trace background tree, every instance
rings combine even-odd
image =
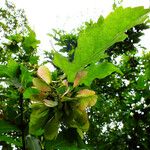
[[[22,86],[26,86],[31,85],[32,81],[31,74],[34,74],[34,70],[37,68],[38,56],[36,55],[37,51],[37,44],[40,42],[36,38],[35,34],[29,26],[25,15],[23,10],[17,10],[13,4],[5,0],[5,5],[0,8],[0,53],[1,53],[0,60],[0,139],[0,143],[3,147],[3,149],[11,149],[11,142],[17,146],[21,147],[23,142],[25,142],[25,133],[28,127],[29,118],[30,114],[29,104],[29,100],[23,101],[21,92]],[[20,84],[20,81],[25,84],[23,85]],[[18,64],[23,66],[19,68]]]

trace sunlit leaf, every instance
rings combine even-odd
[[[67,77],[69,82],[73,82],[77,73],[86,68],[86,70],[90,70],[90,65],[94,66],[95,64],[97,69],[97,67],[96,63],[101,59],[106,58],[105,50],[106,50],[111,46],[116,43],[124,40],[127,36],[125,32],[136,25],[143,23],[148,17],[149,9],[144,9],[144,7],[126,8],[118,7],[120,8],[116,8],[114,12],[110,13],[104,20],[99,21],[86,29],[79,35],[78,41],[78,45],[75,51],[74,58],[75,59],[71,62],[65,57],[60,54],[56,52],[54,55],[54,64],[63,70]],[[99,76],[93,76],[88,83],[85,84],[89,85],[93,79],[94,78],[98,78]],[[95,72],[92,69],[91,72]],[[100,72],[97,73],[100,74]]]
[[[40,41],[36,39],[36,35],[34,31],[32,30],[30,29],[32,28],[27,28],[29,29],[29,33],[28,36],[25,37],[22,44],[23,47],[26,52],[26,53],[30,54],[29,53],[33,52],[33,50],[35,50],[40,42]]]
[[[77,131],[79,135],[81,138],[82,140],[84,138],[84,134],[82,130],[79,128],[77,128]]]
[[[29,60],[32,65],[37,64],[38,64],[39,56],[30,56],[30,60]]]
[[[18,73],[19,65],[17,62],[12,59],[11,58],[8,62],[7,67],[5,71],[5,72],[7,75],[8,76],[12,78],[17,77]]]
[[[21,83],[24,88],[25,88],[29,87],[32,83],[32,78],[31,74],[25,66],[21,65],[20,67],[21,73],[20,77],[21,79]]]
[[[49,107],[54,107],[58,105],[58,103],[59,102],[55,101],[44,99],[43,101],[46,106]]]
[[[83,78],[87,75],[87,71],[81,71],[77,73],[74,81],[73,87],[74,87],[78,86],[81,81],[82,79],[83,81]]]
[[[77,95],[77,97],[85,97],[95,95],[95,91],[87,89],[82,89],[84,90],[80,90]]]
[[[51,74],[49,70],[46,66],[40,66],[38,69],[37,74],[40,78],[44,80],[47,84],[50,84],[52,80],[51,78]]]
[[[6,75],[5,71],[6,67],[5,65],[0,65],[0,77],[5,77]]]
[[[99,78],[100,79],[104,78],[109,75],[113,73],[114,72],[116,72],[122,75],[122,73],[119,68],[118,68],[114,65],[112,63],[106,62],[101,63],[96,65],[93,65],[89,66],[86,70],[88,73],[87,74],[81,83],[85,83],[84,84],[89,86],[95,78]]]
[[[30,98],[31,98],[35,95],[39,94],[39,91],[37,89],[33,88],[28,88],[24,91],[23,96],[25,99]]]
[[[31,81],[33,81],[33,85],[39,90],[45,92],[50,91],[50,88],[45,82],[38,78],[35,78]]]
[[[94,106],[96,103],[98,97],[97,96],[96,94],[95,96],[95,92],[91,90],[85,89],[80,91],[79,91],[77,96],[76,97],[80,98],[79,101],[79,103],[77,105],[80,110],[84,110],[88,107]]]

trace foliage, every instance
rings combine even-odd
[[[124,75],[114,74],[110,75],[103,79],[95,79],[92,83],[91,87],[96,92],[98,96],[98,100],[96,105],[90,109],[89,113],[90,121],[90,127],[85,137],[85,143],[91,146],[91,149],[143,149],[148,150],[149,148],[149,99],[149,53],[145,55],[143,47],[139,46],[138,48],[143,50],[144,55],[138,56],[139,51],[136,47],[140,40],[140,36],[144,34],[141,32],[149,27],[144,24],[140,24],[126,31],[126,33],[128,36],[124,41],[116,43],[106,50],[106,52],[109,57],[105,58],[108,61],[116,65],[122,71]],[[59,39],[59,43],[61,43],[61,38],[56,38]],[[68,37],[64,36],[69,33],[64,33],[65,35],[62,37]],[[121,61],[117,62],[120,57]]]
[[[62,69],[67,76],[69,82],[73,82],[74,79],[77,72],[84,70],[88,72],[89,71],[94,72],[95,69],[99,68],[99,64],[95,64],[101,59],[103,59],[108,56],[105,54],[105,50],[117,42],[124,40],[126,38],[126,34],[124,32],[134,26],[143,22],[143,21],[148,17],[144,15],[149,12],[149,10],[145,10],[141,7],[133,8],[128,8],[124,9],[121,7],[119,7],[105,19],[102,17],[99,18],[98,22],[94,24],[90,27],[85,29],[80,35],[78,39],[78,45],[75,51],[74,56],[74,60],[70,63],[66,58],[62,56],[57,53],[54,54],[54,64]],[[97,77],[97,75],[93,76],[93,78],[89,78],[87,73],[86,79],[85,80],[90,83],[89,84],[85,82],[86,81],[81,82],[89,86],[93,79]],[[124,18],[121,20],[120,22],[120,18]],[[134,11],[134,15],[131,14],[133,14]],[[128,17],[131,16],[132,15],[132,17]]]
[[[29,104],[29,100],[23,101],[23,91],[32,85],[32,79],[31,75],[34,74],[34,70],[36,69],[37,65],[38,56],[36,56],[38,40],[36,40],[36,36],[33,30],[29,27],[25,16],[23,10],[16,10],[15,6],[11,3],[6,1],[5,6],[0,8],[0,34],[1,38],[0,43],[0,54],[1,52],[0,61],[0,117],[0,121],[4,121],[12,126],[16,126],[16,130],[11,129],[7,130],[1,126],[0,125],[0,130],[3,128],[4,130],[0,134],[0,142],[3,146],[4,149],[12,149],[10,144],[12,143],[16,145],[16,147],[22,147],[24,142],[25,137],[28,132],[28,126],[30,111]]]
[[[31,150],[38,149],[83,149],[112,149],[116,138],[112,134],[120,135],[123,150],[127,148],[135,149],[135,146],[130,145],[130,141],[125,141],[121,136],[124,135],[138,138],[137,133],[134,134],[129,125],[129,112],[125,115],[122,114],[123,110],[131,111],[135,119],[139,113],[135,109],[141,105],[135,104],[135,108],[131,108],[132,104],[131,100],[135,101],[145,96],[149,99],[149,95],[145,95],[149,90],[149,64],[149,54],[145,55],[142,59],[139,57],[135,57],[135,49],[131,52],[127,47],[125,52],[121,53],[119,50],[115,52],[119,44],[126,47],[125,41],[128,39],[130,28],[147,21],[149,9],[145,9],[142,7],[126,8],[118,7],[104,19],[101,15],[97,23],[89,22],[86,27],[81,29],[79,35],[70,34],[62,36],[60,32],[61,39],[54,38],[58,41],[58,45],[62,46],[61,52],[68,52],[67,58],[54,50],[51,62],[58,68],[55,72],[50,72],[48,68],[44,66],[37,67],[37,61],[36,50],[39,43],[34,32],[28,26],[24,20],[25,28],[23,34],[17,32],[17,27],[12,29],[13,33],[4,30],[4,26],[1,26],[8,36],[2,36],[11,42],[2,43],[1,50],[8,55],[2,55],[0,66],[0,78],[3,82],[0,88],[1,99],[0,104],[0,125],[0,138],[4,147],[13,143],[19,149],[27,149]],[[118,53],[122,56],[122,61],[118,66],[114,63]],[[142,128],[145,124],[142,122],[133,123],[131,118],[131,126],[137,125],[134,131],[137,131],[138,125]],[[107,125],[108,133],[100,134],[105,124]],[[126,127],[118,130],[120,121]],[[11,11],[15,12],[15,8],[7,3],[5,4],[11,8]],[[123,78],[130,81],[127,87]],[[112,128],[108,125],[111,123],[118,124]],[[105,120],[101,119],[103,115],[108,115]],[[146,150],[149,144],[143,142]],[[137,32],[136,37],[141,34],[140,29]],[[143,70],[140,70],[141,64],[144,65]],[[1,16],[6,20],[8,16]],[[5,13],[10,12],[6,8]],[[134,43],[138,41],[138,38],[135,39]],[[150,108],[149,104],[144,107]],[[95,142],[102,142],[96,145]],[[129,97],[133,94],[136,96]],[[145,129],[144,135],[147,134]],[[108,142],[107,146],[104,142]],[[117,145],[119,150],[121,148]]]

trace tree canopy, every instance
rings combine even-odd
[[[88,22],[79,29],[77,33],[67,33],[61,30],[55,30],[50,36],[56,40],[56,45],[60,46],[59,52],[54,49],[50,52],[45,53],[45,62],[50,61],[55,67],[55,71],[51,72],[45,65],[38,66],[38,62],[37,49],[39,42],[36,38],[35,32],[30,28],[22,10],[16,10],[13,4],[6,2],[6,8],[0,8],[0,17],[2,18],[0,22],[0,34],[2,38],[0,45],[1,54],[0,61],[0,142],[4,149],[12,149],[12,143],[18,149],[39,150],[44,149],[48,150],[57,149],[64,150],[93,149],[119,149],[124,150],[129,149],[133,150],[138,149],[145,150],[149,150],[150,121],[149,117],[150,113],[149,104],[150,94],[150,53],[146,53],[144,47],[134,45],[139,43],[144,30],[149,28],[148,23],[148,14],[150,10],[143,7],[127,8],[117,7],[105,18],[101,15],[97,22]],[[138,50],[143,48],[143,56],[138,56]]]

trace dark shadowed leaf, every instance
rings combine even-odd
[[[26,148],[29,150],[41,150],[40,141],[36,138],[30,135],[26,136]]]

